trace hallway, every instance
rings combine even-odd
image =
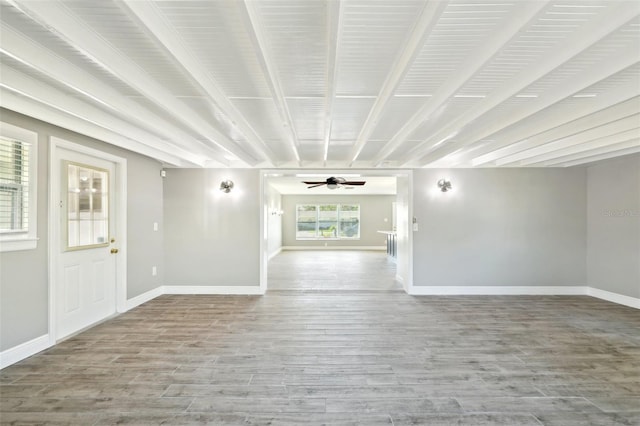
[[[344,292],[403,291],[401,285],[396,280],[396,264],[390,260],[384,251],[362,250],[297,250],[293,251],[283,251],[268,262],[268,291],[278,290],[297,291],[329,291]]]

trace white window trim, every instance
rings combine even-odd
[[[0,135],[30,144],[29,155],[29,171],[28,228],[28,232],[14,232],[0,233],[0,252],[17,251],[35,249],[38,241],[37,232],[37,178],[38,166],[37,162],[38,156],[38,133],[3,122],[0,122]]]
[[[361,207],[359,203],[301,203],[296,205],[296,218],[295,223],[296,229],[295,236],[297,241],[359,241],[361,238]],[[322,237],[318,236],[318,229],[319,207],[322,205],[334,205],[338,206],[345,205],[358,205],[358,217],[359,221],[358,232],[358,237]],[[299,206],[305,206],[310,205],[316,206],[316,237],[298,237],[298,224]],[[338,216],[338,224],[339,222],[339,214]]]

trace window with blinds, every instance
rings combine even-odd
[[[29,184],[30,172],[29,156],[30,144],[0,136],[0,233],[27,233],[29,229]]]
[[[0,252],[35,249],[37,245],[37,170],[38,134],[31,130],[16,126],[0,121]]]

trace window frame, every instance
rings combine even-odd
[[[298,203],[296,207],[295,234],[295,239],[298,241],[327,241],[342,240],[346,241],[361,240],[361,205],[358,203]],[[340,236],[341,217],[342,205],[357,206],[357,212],[358,232],[354,237]],[[300,237],[298,233],[299,216],[300,206],[314,206],[316,215],[315,226],[315,236],[311,237]],[[320,228],[320,220],[321,206],[336,206],[336,223],[335,236],[330,236],[328,237],[322,236],[322,232]]]
[[[9,230],[0,232],[0,252],[28,250],[37,248],[37,208],[38,156],[38,135],[36,132],[0,121],[0,136],[9,139],[29,145],[28,154],[28,180],[27,189],[28,193],[27,204],[28,214],[26,218],[27,226],[27,230]]]

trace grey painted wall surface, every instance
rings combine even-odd
[[[582,168],[568,169],[422,169],[414,171],[414,215],[418,220],[419,231],[414,233],[414,285],[461,286],[586,286],[586,171]],[[454,191],[446,193],[439,192],[435,184],[443,175],[451,178]]]
[[[588,222],[587,235],[588,242],[587,255],[588,286],[640,299],[640,155],[613,160],[587,168],[587,218]]]
[[[266,183],[265,189],[267,209],[266,213],[267,221],[267,250],[268,256],[271,256],[278,252],[282,247],[282,216],[278,214],[272,214],[273,211],[282,211],[282,195],[274,188]]]
[[[162,253],[162,181],[159,177],[161,166],[157,161],[108,144],[5,109],[0,109],[1,119],[5,122],[38,132],[39,142],[38,173],[38,249],[15,252],[0,253],[0,352],[48,333],[48,194],[49,136],[55,136],[74,143],[87,146],[126,158],[128,163],[128,252],[127,297],[131,298],[157,287],[163,284]],[[151,276],[151,265],[158,265],[158,274],[155,278]],[[159,231],[154,232],[151,224],[155,221],[159,222]]]
[[[395,195],[362,195],[358,196],[340,195],[283,195],[282,200],[284,213],[282,226],[283,246],[326,246],[352,246],[378,246],[383,247],[387,244],[385,235],[376,232],[380,230],[391,230],[392,212],[392,204],[395,200]],[[360,204],[361,216],[361,238],[357,240],[296,240],[295,236],[296,226],[296,204],[313,204],[318,203],[322,204],[339,203],[355,203]],[[383,221],[386,217],[387,222]]]
[[[0,253],[0,352],[48,333],[48,215],[47,211],[48,199],[47,180],[48,164],[48,141],[46,135],[38,133],[38,199],[37,234],[38,240],[36,249],[30,250]],[[36,132],[40,128],[37,124],[13,115],[9,115],[5,110],[1,110],[1,120]]]
[[[236,285],[259,286],[260,184],[259,170],[253,169],[168,169],[164,185],[165,261],[165,285],[206,286],[231,286]],[[219,192],[220,181],[230,178],[236,185],[230,194]]]

